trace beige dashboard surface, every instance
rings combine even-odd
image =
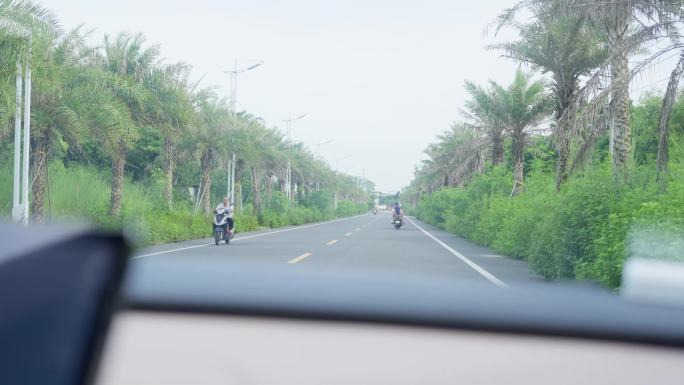
[[[545,384],[684,384],[684,350],[574,339],[537,337],[465,331],[339,322],[142,312],[123,312],[115,318],[106,346],[97,385],[276,384],[317,385],[382,384],[503,384]]]

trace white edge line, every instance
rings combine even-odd
[[[481,267],[475,263],[434,236],[419,226],[409,218],[405,218],[427,236],[432,239],[451,253],[460,259],[469,266],[480,274],[486,278],[495,285],[502,288],[509,288],[509,286]]]
[[[300,229],[309,228],[351,219],[359,217],[366,214],[361,214],[361,215],[333,220],[329,221],[294,227],[262,233],[248,236],[241,237],[233,239],[231,242],[235,242],[241,240],[253,238],[279,233]],[[137,259],[152,256],[164,254],[196,248],[212,245],[215,243],[208,243],[204,244],[162,251],[141,255],[131,257],[130,259]]]
[[[214,243],[207,243],[205,244],[197,245],[186,247],[175,249],[146,254],[142,255],[136,256],[131,257],[131,259],[136,259],[144,257],[153,256],[172,252],[186,250],[200,247],[207,246],[212,244]]]

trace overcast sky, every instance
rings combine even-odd
[[[365,174],[381,191],[395,192],[409,183],[427,145],[456,118],[465,99],[463,84],[466,79],[481,83],[490,78],[505,83],[511,80],[517,65],[484,48],[495,41],[494,37],[483,34],[484,28],[503,10],[513,4],[515,0],[483,0],[469,3],[452,0],[394,1],[353,0],[337,1],[303,0],[182,0],[46,0],[41,3],[55,12],[66,29],[82,23],[96,30],[93,38],[98,40],[105,34],[142,32],[150,43],[160,43],[163,57],[169,62],[183,61],[193,65],[195,78],[203,78],[203,85],[219,85],[222,93],[228,97],[229,80],[223,71],[232,67],[236,59],[244,66],[263,59],[263,66],[239,76],[236,106],[266,120],[267,125],[284,127],[283,119],[307,113],[305,118],[293,123],[292,137],[317,151],[315,144],[332,139],[331,143],[320,146],[320,153],[332,166],[355,175]]]

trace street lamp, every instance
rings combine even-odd
[[[320,154],[320,147],[323,145],[329,144],[329,143],[333,142],[333,139],[329,139],[327,140],[322,142],[316,143],[313,145],[316,146],[316,153],[318,156],[322,156]]]
[[[230,75],[230,91],[231,95],[230,100],[230,109],[233,114],[237,113],[236,107],[237,89],[237,80],[238,74],[252,70],[262,65],[263,61],[259,61],[254,64],[240,69],[238,67],[238,61],[236,58],[233,70],[223,71]],[[235,190],[235,174],[236,156],[234,151],[227,165],[228,174],[227,189],[227,193],[230,197],[231,204],[234,204]]]
[[[294,196],[292,192],[292,185],[291,174],[292,170],[291,163],[292,142],[291,137],[291,123],[294,121],[299,120],[307,116],[307,113],[305,113],[293,118],[283,120],[286,124],[287,135],[290,147],[290,150],[288,155],[287,174],[287,194],[290,201],[294,200]]]
[[[223,72],[230,75],[231,83],[230,96],[231,94],[230,103],[230,108],[232,112],[236,113],[237,80],[237,75],[245,72],[250,71],[262,65],[264,63],[261,60],[249,66],[242,68],[238,68],[238,61],[236,58],[233,70],[228,70]]]

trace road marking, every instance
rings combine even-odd
[[[330,246],[338,242],[338,240],[332,240],[327,243],[325,244],[329,246]]]
[[[299,262],[312,255],[311,253],[307,252],[297,257],[292,259],[293,260],[288,261],[288,264],[294,264]]]
[[[366,224],[365,223],[362,227],[364,228],[372,224],[380,218],[381,217],[377,217],[375,218],[371,221]]]
[[[480,257],[493,258],[503,258],[503,256],[491,254],[481,254]]]
[[[181,251],[196,248],[211,245],[215,243],[206,243],[208,244],[204,244],[186,247],[171,250],[152,253],[131,257],[131,259],[135,259],[145,257],[163,254],[172,252],[177,251]]]
[[[345,236],[349,236],[352,235],[352,232],[349,232],[345,234]]]
[[[448,251],[460,259],[469,266],[487,279],[495,285],[502,288],[508,288],[509,286],[481,267],[473,262],[469,259],[440,240],[419,226],[409,218],[405,218],[418,229],[430,238],[446,249]]]
[[[360,231],[361,230],[360,226],[359,228],[356,228],[355,231]]]
[[[264,236],[275,234],[289,231],[319,226],[357,218],[366,214],[360,215],[323,222],[301,226],[297,226],[285,229],[278,230],[236,238],[230,241],[232,242]],[[214,245],[213,241],[212,243],[209,243],[179,248],[157,252],[150,253],[131,257],[130,259],[137,259],[145,257],[153,256],[192,249],[212,245]]]

